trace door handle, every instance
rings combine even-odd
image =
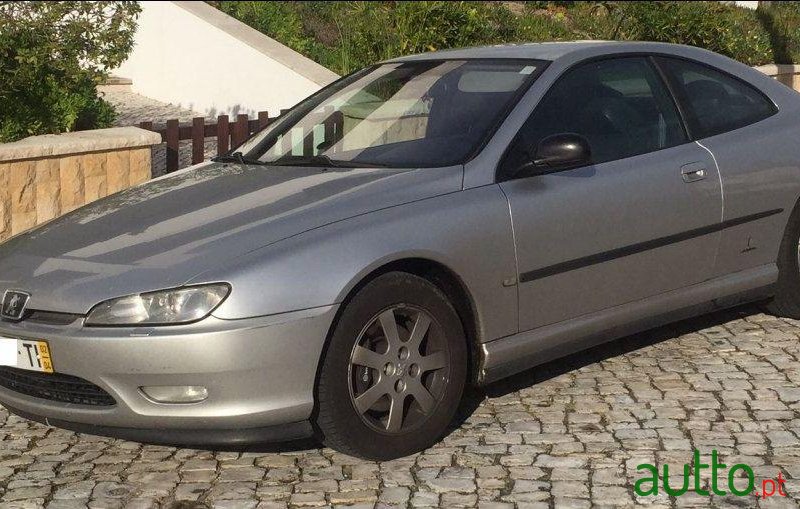
[[[681,174],[684,182],[689,183],[705,179],[707,174],[705,163],[696,162],[695,163],[691,163],[681,166]]]

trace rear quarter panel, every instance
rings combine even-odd
[[[779,214],[723,230],[715,266],[715,277],[776,261],[781,240],[789,217],[800,195],[800,94],[756,71],[738,63],[742,67],[741,74],[734,73],[764,91],[778,107],[778,113],[764,120],[740,129],[699,140],[701,144],[712,152],[719,167],[723,192],[723,220],[728,221],[771,210],[783,210]]]

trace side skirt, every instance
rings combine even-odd
[[[750,269],[644,299],[491,341],[481,345],[482,355],[479,384],[484,385],[536,366],[596,345],[670,323],[714,311],[727,308],[768,297],[778,276],[777,266],[773,263]]]

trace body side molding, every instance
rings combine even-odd
[[[519,278],[520,283],[530,282],[547,277],[639,253],[724,230],[729,228],[775,215],[781,213],[784,209],[773,209],[690,230],[680,233],[654,239],[567,261],[522,273]]]

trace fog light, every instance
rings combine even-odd
[[[208,392],[206,388],[202,386],[147,386],[139,388],[146,396],[155,401],[162,403],[192,403],[205,400],[208,396]]]

